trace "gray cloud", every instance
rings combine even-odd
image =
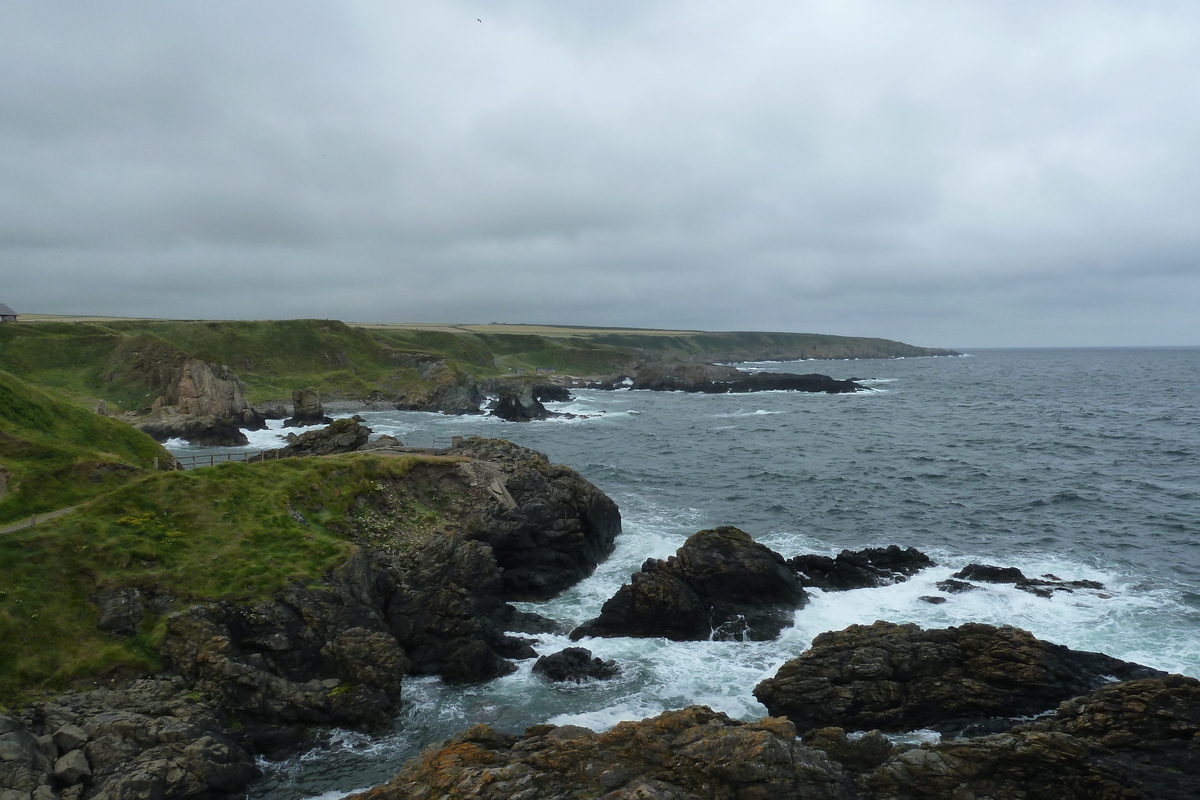
[[[382,321],[539,321],[672,327],[781,329],[878,336],[943,346],[1200,344],[1200,158],[1200,107],[1192,101],[1200,67],[1200,8],[1184,3],[763,2],[749,7],[715,3],[380,2],[331,4],[305,2],[132,4],[0,3],[0,300],[23,311],[231,318],[313,316]]]

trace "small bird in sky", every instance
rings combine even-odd
[[[478,19],[477,17],[477,22],[480,22],[481,24],[481,19]]]

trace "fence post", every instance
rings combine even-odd
[[[153,458],[153,468],[156,473],[159,469],[159,459],[157,456]]]

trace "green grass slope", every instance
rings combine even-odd
[[[4,488],[0,495],[0,525],[35,514],[72,505],[102,493],[128,481],[153,465],[153,458],[168,458],[168,452],[149,437],[125,423],[106,418],[28,385],[9,374],[0,372],[0,466]]]
[[[441,330],[414,327],[351,325],[331,320],[241,321],[83,320],[0,325],[0,369],[85,402],[105,399],[115,410],[144,411],[161,394],[171,370],[189,356],[228,366],[246,385],[250,402],[289,398],[293,390],[313,386],[328,395],[345,398],[394,397],[417,380],[416,366],[431,358],[445,359],[479,379],[547,368],[577,375],[605,375],[632,370],[640,359],[674,357],[721,361],[914,357],[951,353],[887,340],[812,334],[748,332],[705,333],[494,325]]]
[[[184,472],[156,473],[109,493],[81,511],[49,521],[45,525],[0,535],[0,643],[0,703],[43,690],[61,689],[76,680],[120,669],[151,673],[159,668],[154,651],[165,630],[163,619],[149,615],[134,638],[116,638],[98,629],[99,609],[87,599],[96,592],[121,587],[138,587],[145,596],[170,596],[175,606],[214,599],[247,602],[266,597],[294,582],[312,582],[346,559],[352,547],[347,532],[363,523],[372,494],[407,486],[412,499],[403,503],[405,528],[418,536],[441,525],[438,493],[415,491],[426,471],[436,477],[450,459],[413,456],[398,458],[353,454],[330,458],[289,459],[251,464],[232,463]]]

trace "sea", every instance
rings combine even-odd
[[[457,417],[415,412],[360,412],[374,431],[420,447],[447,442],[455,434],[500,437],[538,450],[583,474],[618,503],[624,520],[615,551],[590,577],[551,602],[518,604],[526,610],[577,623],[590,618],[648,557],[666,558],[697,530],[733,524],[786,557],[894,544],[920,549],[938,563],[903,584],[828,594],[817,591],[776,641],[672,642],[661,639],[588,639],[578,642],[623,670],[616,680],[556,686],[531,675],[532,660],[508,676],[477,685],[448,685],[429,677],[406,678],[403,707],[390,733],[372,736],[337,730],[316,750],[287,760],[261,763],[265,777],[253,786],[249,797],[277,800],[338,796],[384,782],[417,752],[479,722],[512,733],[536,723],[577,724],[598,730],[698,703],[745,720],[766,714],[751,691],[822,632],[882,620],[934,628],[974,622],[1017,626],[1053,642],[1200,678],[1200,349],[975,349],[959,357],[742,364],[742,369],[821,373],[860,380],[870,391],[840,395],[781,392],[711,395],[670,392],[575,390],[575,400],[548,406],[576,417],[518,424],[487,417]],[[1003,584],[947,596],[934,586],[971,562],[1019,568],[1028,576],[1097,581],[1105,586],[1042,598]],[[565,636],[543,635],[534,647],[543,655],[574,645]],[[254,432],[249,449],[280,446],[281,430]],[[178,454],[209,452],[172,441]],[[921,599],[935,594],[948,598],[940,605]]]

